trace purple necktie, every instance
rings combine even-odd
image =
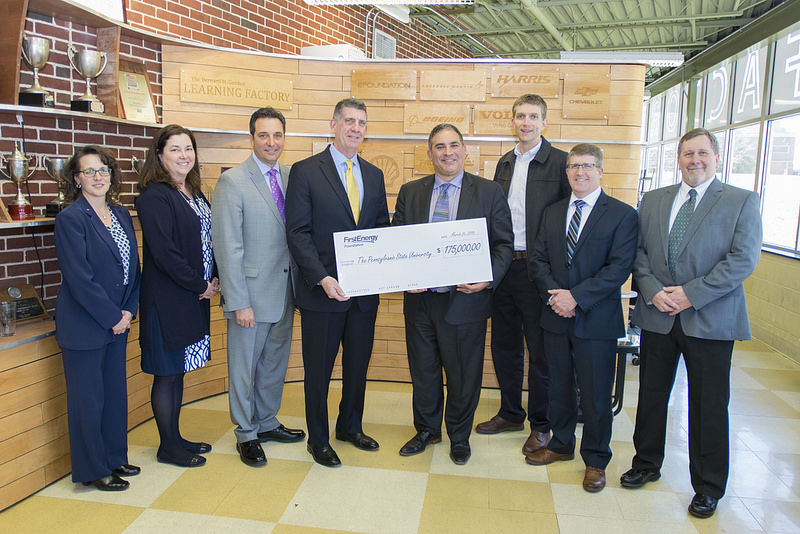
[[[268,171],[270,188],[278,209],[285,224],[285,201],[283,193],[277,181],[277,172],[275,168],[272,168]]]

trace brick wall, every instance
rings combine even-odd
[[[225,47],[250,49],[273,53],[300,54],[300,49],[305,46],[347,43],[364,50],[366,16],[372,6],[342,7],[311,7],[301,0],[125,0],[128,24],[167,35]],[[377,27],[397,39],[397,54],[398,58],[449,57],[471,57],[466,50],[446,39],[432,36],[429,27],[422,23],[411,25],[402,24],[380,12]]]

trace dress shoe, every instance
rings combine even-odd
[[[272,430],[258,433],[258,438],[260,442],[275,441],[285,443],[290,443],[299,441],[305,438],[306,435],[304,431],[300,429],[292,429],[284,427],[281,423],[278,427]]]
[[[488,421],[480,423],[476,426],[476,432],[480,434],[495,434],[507,431],[518,431],[524,429],[524,423],[515,423],[505,420],[500,415],[496,415]]]
[[[522,449],[523,454],[530,454],[538,450],[547,446],[551,438],[550,432],[542,432],[533,430],[523,446]]]
[[[337,440],[350,442],[360,449],[368,451],[377,451],[379,448],[379,444],[372,438],[362,433],[349,434],[342,431],[336,430],[335,436]]]
[[[129,482],[120,478],[116,475],[112,473],[112,474],[93,481],[82,483],[86,486],[92,485],[102,491],[122,491],[128,489],[129,485]]]
[[[620,481],[622,486],[628,488],[639,488],[649,481],[657,481],[660,477],[660,473],[657,471],[632,468],[620,476]]]
[[[129,477],[133,476],[138,475],[141,471],[140,467],[134,465],[128,464],[124,464],[119,467],[112,470],[113,474],[119,477]]]
[[[237,450],[243,463],[250,466],[257,467],[263,466],[267,464],[267,460],[258,439],[244,442],[237,442],[236,447]]]
[[[427,431],[420,431],[400,449],[399,454],[402,456],[412,456],[423,452],[429,444],[441,443],[441,434],[435,435]]]
[[[593,493],[601,491],[606,486],[605,470],[601,468],[586,466],[585,475],[583,481],[583,489],[588,492]]]
[[[189,468],[203,466],[206,462],[206,458],[202,456],[185,451],[184,454],[176,455],[159,450],[157,452],[157,460],[159,463],[163,463]]]
[[[213,449],[211,445],[205,442],[192,442],[187,440],[183,440],[183,448],[189,452],[195,454],[205,454],[209,453]]]
[[[453,462],[458,465],[465,465],[471,456],[471,449],[468,441],[459,441],[451,444],[450,457]]]
[[[574,459],[574,453],[559,453],[552,451],[546,447],[544,447],[530,454],[525,454],[526,462],[531,465],[547,465],[556,461],[566,461]]]
[[[714,515],[718,503],[718,499],[702,494],[695,494],[688,509],[689,513],[694,516],[700,518],[708,518]]]
[[[341,465],[341,461],[335,451],[328,445],[321,446],[313,445],[309,443],[307,449],[317,463],[326,467],[337,467]]]

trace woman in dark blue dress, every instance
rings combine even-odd
[[[211,236],[210,206],[200,189],[199,164],[196,157],[196,142],[191,131],[177,125],[168,125],[159,131],[151,144],[139,181],[140,195],[135,203],[142,228],[143,242],[142,288],[140,302],[140,338],[142,371],[154,375],[151,393],[151,403],[160,436],[160,444],[157,454],[158,461],[185,467],[198,467],[207,461],[202,455],[212,449],[208,443],[188,441],[181,436],[179,422],[185,373],[201,367],[210,359],[210,312],[209,299],[219,293],[219,283],[216,277]]]
[[[112,154],[102,147],[90,145],[77,150],[66,166],[68,206],[57,216],[55,224],[55,245],[62,276],[56,307],[56,338],[61,348],[67,391],[67,406],[73,480],[106,491],[126,490],[129,483],[120,477],[137,475],[140,467],[127,464],[127,420],[126,346],[131,321],[138,308],[140,276],[137,243],[130,215],[117,199],[120,187],[120,172]]]

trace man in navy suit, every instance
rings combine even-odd
[[[683,182],[646,193],[642,201],[639,216],[641,231],[634,268],[634,275],[640,295],[631,319],[642,328],[639,396],[633,442],[636,450],[631,469],[621,476],[622,487],[636,488],[659,478],[664,456],[668,404],[679,358],[682,353],[687,372],[689,404],[689,452],[691,481],[695,493],[688,510],[694,517],[711,518],[726,488],[729,460],[728,411],[731,357],[735,340],[751,339],[743,282],[754,270],[760,257],[762,229],[758,195],[720,182],[715,176],[719,158],[719,149],[715,135],[700,127],[686,133],[678,143],[678,160]]]
[[[581,392],[580,401],[584,423],[580,453],[586,466],[583,487],[587,492],[599,492],[605,487],[605,469],[611,458],[610,444],[613,418],[612,407],[612,389],[615,372],[617,338],[626,335],[619,289],[630,275],[636,251],[638,228],[636,213],[633,208],[605,194],[600,185],[603,169],[603,152],[597,145],[579,143],[567,154],[567,175],[572,191],[571,196],[548,207],[544,212],[534,252],[535,281],[545,304],[541,320],[551,385],[549,392],[552,439],[546,447],[525,455],[528,464],[541,465],[574,458],[577,401],[576,380]]]
[[[287,243],[299,270],[295,280],[295,301],[301,313],[301,323],[306,415],[309,436],[307,448],[316,462],[329,467],[339,466],[341,462],[329,442],[327,399],[330,378],[340,343],[342,347],[342,396],[336,426],[336,439],[350,442],[360,449],[374,451],[380,447],[375,440],[363,433],[362,424],[367,369],[372,350],[379,295],[371,295],[349,298],[338,284],[333,239],[333,232],[388,226],[389,218],[382,170],[356,155],[367,128],[367,113],[365,103],[348,97],[336,104],[330,125],[335,135],[334,142],[321,152],[294,164],[291,169],[285,204]]]
[[[458,465],[466,464],[471,454],[469,440],[474,414],[480,394],[486,326],[491,306],[492,289],[504,276],[512,260],[513,235],[509,208],[500,185],[463,171],[466,151],[461,134],[454,125],[441,124],[433,128],[428,140],[428,155],[434,166],[435,174],[404,184],[399,191],[393,225],[414,224],[461,219],[486,218],[492,269],[492,280],[460,284],[456,286],[407,291],[404,296],[404,311],[408,357],[413,389],[413,406],[416,435],[400,449],[400,455],[406,456],[421,453],[428,444],[441,441],[442,415],[451,443],[450,458]],[[442,367],[447,375],[447,398],[445,403],[443,391]]]

